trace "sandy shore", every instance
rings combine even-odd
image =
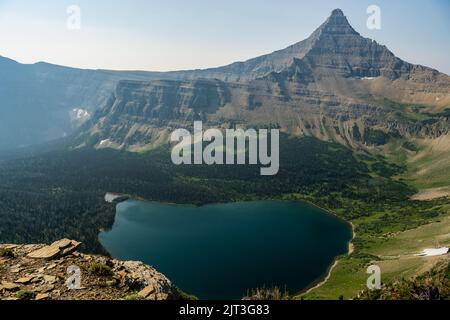
[[[326,283],[329,279],[330,278],[333,271],[337,266],[339,263],[339,259],[336,259],[333,264],[329,269],[324,279],[323,279],[318,283],[300,295],[302,295],[307,294],[320,287]],[[353,223],[349,222],[352,227],[352,231],[353,235],[351,241],[349,242],[348,249],[348,255],[350,255],[354,252],[354,248],[353,241],[354,240],[356,235],[355,231],[355,227]]]
[[[309,289],[300,295],[302,295],[307,294],[316,289],[320,287],[328,281],[331,276],[331,274],[335,267],[338,265],[339,261],[337,260],[335,260],[333,264],[330,268],[325,278],[317,284]]]

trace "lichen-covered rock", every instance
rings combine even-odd
[[[67,239],[63,239],[50,245],[0,245],[0,249],[6,249],[11,250],[12,255],[0,258],[0,299],[9,300],[23,299],[46,300],[120,300],[132,296],[138,296],[143,299],[154,300],[168,300],[179,299],[178,291],[171,281],[153,268],[141,262],[121,261],[101,256],[83,254],[74,250],[80,246],[79,242]],[[97,272],[104,270],[109,272]]]

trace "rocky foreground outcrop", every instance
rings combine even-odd
[[[49,245],[38,244],[26,245],[0,245],[0,300],[17,300],[21,299],[32,300],[119,300],[123,299],[132,300],[144,299],[151,300],[180,300],[179,290],[162,274],[142,262],[120,261],[104,257],[85,254],[76,251],[81,243],[72,240],[64,239]]]

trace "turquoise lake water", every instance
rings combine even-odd
[[[251,288],[278,286],[292,293],[296,293],[306,288],[326,273],[336,256],[346,253],[352,236],[351,227],[346,222],[315,207],[299,202],[274,202],[268,201],[209,205],[201,207],[182,206],[129,200],[118,204],[116,218],[113,229],[99,234],[100,243],[117,259],[143,261],[163,273],[181,289],[202,299],[241,299]]]

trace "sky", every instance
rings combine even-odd
[[[132,0],[122,1],[100,0],[0,0],[0,55],[25,63],[45,62],[82,68],[102,69],[163,71],[214,67],[244,60],[281,49],[306,38],[328,17],[333,9],[341,8],[355,29],[363,35],[385,45],[399,57],[409,62],[430,66],[450,75],[450,1],[446,0],[312,0]],[[369,30],[366,23],[369,16],[367,9],[369,5],[377,5],[381,10],[381,30]],[[80,8],[80,29],[67,28],[68,22],[79,21],[66,8],[74,4]]]

